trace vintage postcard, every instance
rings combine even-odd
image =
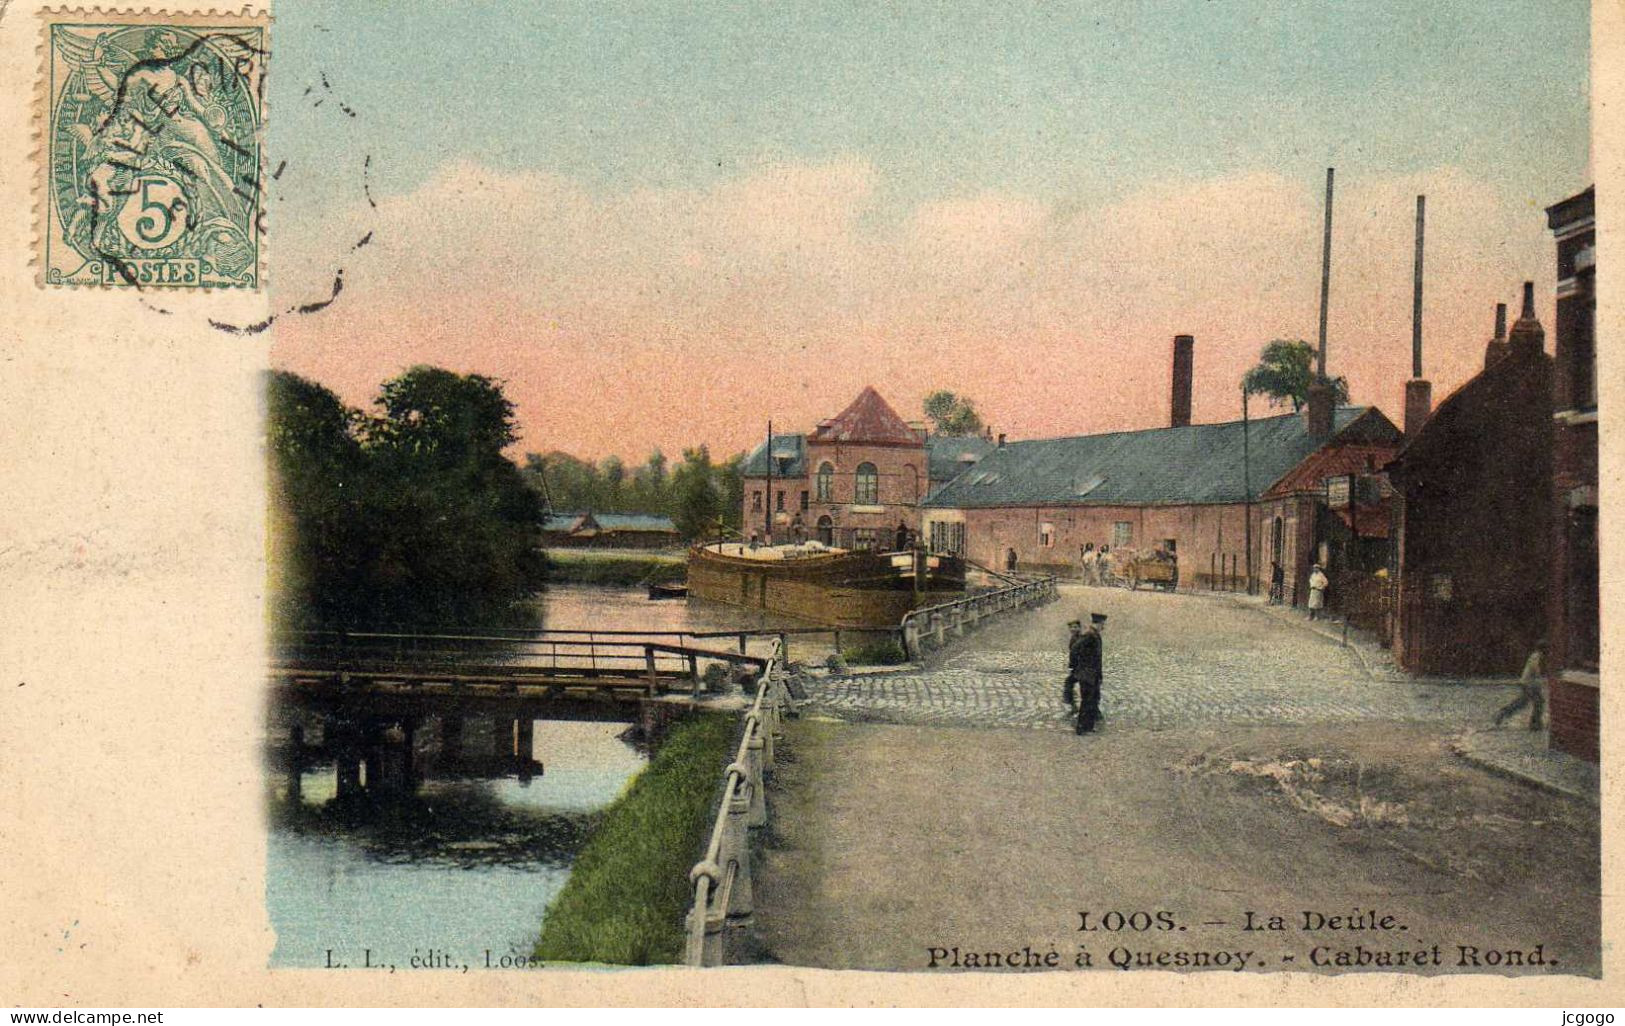
[[[1616,764],[1617,445],[1609,428],[1619,296],[1610,274],[1625,15],[1584,0],[878,4],[260,3],[67,6],[0,0],[6,481],[0,819],[5,997],[15,1005],[997,1004],[1618,1005],[1620,993]]]

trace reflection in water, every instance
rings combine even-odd
[[[285,770],[272,774],[266,905],[277,936],[273,967],[361,966],[364,960],[394,964],[405,972],[414,953],[449,952],[454,963],[484,968],[486,955],[528,954],[539,930],[543,911],[567,880],[570,865],[597,821],[597,813],[614,800],[646,762],[645,756],[622,738],[624,723],[535,721],[529,754],[546,767],[541,775],[522,780],[499,755],[514,741],[507,724],[468,718],[454,755],[443,750],[443,724],[425,723],[411,760],[422,781],[407,789],[356,791],[338,798],[338,771],[326,746],[336,722],[307,717],[308,739],[320,762],[303,766],[294,789]],[[541,602],[542,623],[550,627],[655,630],[725,630],[790,624],[731,606],[686,602],[650,602],[642,590],[563,585],[551,588]],[[288,732],[298,717],[282,713],[273,716],[273,732]]]
[[[273,967],[324,966],[329,956],[353,964],[370,948],[372,961],[392,960],[404,967],[414,948],[452,951],[483,965],[483,951],[525,953],[536,936],[544,909],[568,878],[569,866],[595,824],[597,812],[614,800],[645,762],[642,756],[619,737],[625,725],[614,723],[539,723],[535,726],[534,755],[546,763],[546,774],[524,782],[514,776],[483,780],[426,778],[412,794],[396,793],[339,801],[332,764],[306,769],[295,801],[283,789],[272,799],[266,903],[278,938]]]

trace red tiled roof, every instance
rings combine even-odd
[[[1395,457],[1397,446],[1343,445],[1322,448],[1313,453],[1277,481],[1263,494],[1262,498],[1280,498],[1299,491],[1322,489],[1325,478],[1349,474],[1365,473],[1370,468],[1380,469]]]
[[[1390,520],[1388,505],[1377,505],[1364,505],[1336,510],[1337,515],[1359,537],[1371,539],[1387,539],[1390,535]]]
[[[908,425],[872,386],[865,388],[849,406],[833,419],[821,423],[808,439],[814,442],[837,442],[894,445],[923,445],[922,441]]]

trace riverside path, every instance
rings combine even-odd
[[[1594,807],[1490,774],[1456,759],[1448,745],[1465,730],[1485,727],[1510,688],[1420,683],[1372,674],[1352,651],[1287,620],[1227,599],[1065,586],[1060,601],[978,632],[922,669],[831,677],[811,682],[803,717],[791,725],[773,792],[775,831],[758,866],[753,946],[760,960],[835,968],[923,970],[967,968],[967,953],[1055,950],[1066,969],[1085,951],[1093,969],[1110,971],[1113,951],[1130,951],[1175,969],[1222,950],[1246,971],[1377,969],[1359,951],[1423,951],[1439,960],[1424,972],[1487,972],[1483,952],[1540,951],[1541,964],[1514,966],[1512,972],[1595,972],[1600,955],[1598,833]],[[1075,736],[1060,700],[1067,620],[1092,610],[1106,613],[1104,727],[1098,735]],[[1388,932],[1303,931],[1305,913],[1345,915],[1358,908],[1396,917]],[[1084,912],[1097,927],[1106,912],[1168,914],[1175,927],[1123,934],[1080,929]],[[1247,914],[1282,917],[1287,930],[1270,934],[1242,930]]]

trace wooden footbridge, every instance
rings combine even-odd
[[[737,680],[758,678],[767,667],[770,652],[788,650],[791,635],[829,633],[827,629],[793,628],[718,632],[592,630],[588,629],[417,633],[363,632],[305,632],[278,639],[267,675],[273,699],[283,706],[323,714],[404,720],[435,716],[469,715],[537,719],[641,722],[646,726],[681,707],[704,705],[725,707],[743,701]]]

